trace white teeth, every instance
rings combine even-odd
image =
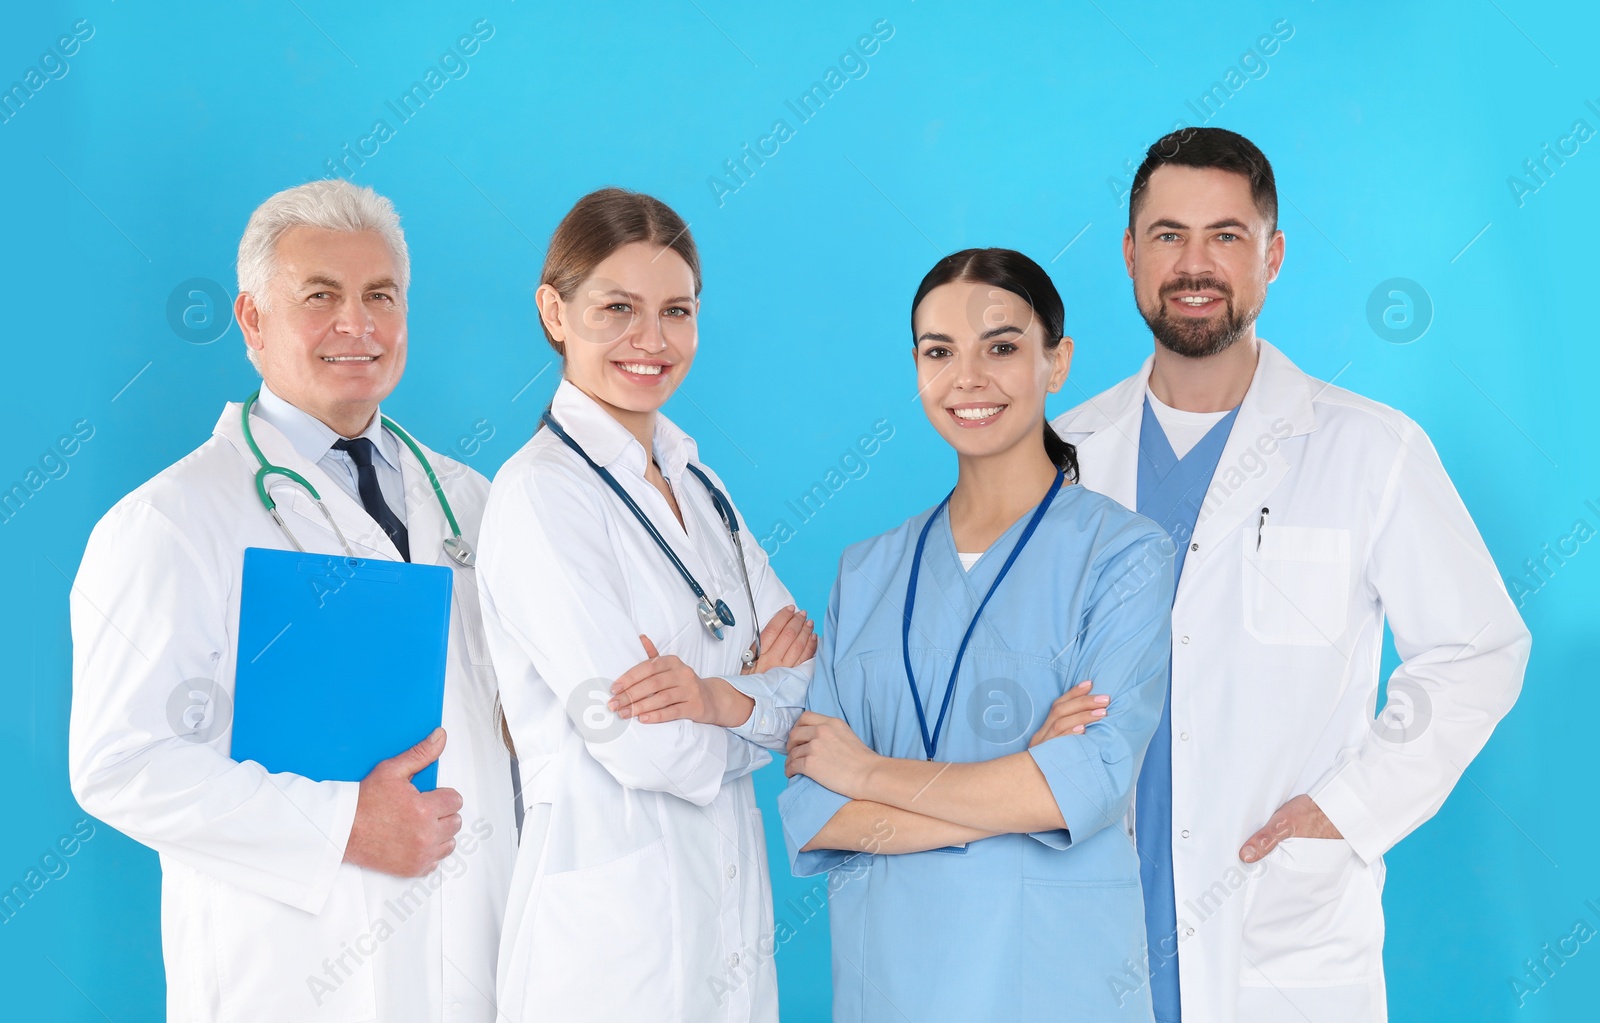
[[[1201,296],[1187,296],[1179,298],[1179,301],[1187,305],[1198,307],[1214,300],[1210,298]]]
[[[989,418],[999,414],[1006,406],[993,406],[984,408],[968,408],[951,410],[956,417],[965,420],[977,420]]]
[[[330,357],[321,357],[323,361],[330,362],[368,362],[373,361],[378,357],[374,356],[334,356]]]
[[[660,375],[664,367],[652,364],[622,363],[616,364],[624,371],[641,375]]]

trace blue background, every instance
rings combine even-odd
[[[1228,126],[1253,138],[1275,163],[1289,255],[1258,328],[1309,372],[1405,410],[1430,433],[1507,580],[1520,580],[1535,647],[1522,698],[1438,815],[1389,856],[1387,961],[1394,1019],[1571,1020],[1592,1012],[1600,985],[1600,942],[1586,943],[1535,992],[1518,996],[1510,980],[1582,920],[1600,930],[1594,729],[1600,544],[1588,543],[1534,579],[1525,564],[1600,514],[1594,423],[1595,328],[1574,297],[1593,292],[1600,138],[1536,181],[1522,165],[1581,121],[1600,129],[1596,5],[1565,2],[1151,4],[1104,0],[990,10],[933,1],[776,6],[697,0],[598,9],[513,2],[359,5],[313,0],[157,5],[86,1],[8,5],[0,41],[0,85],[19,79],[81,18],[94,35],[0,126],[0,295],[8,326],[0,385],[0,486],[47,479],[0,527],[6,573],[0,631],[8,658],[0,762],[15,802],[0,836],[0,889],[19,882],[81,817],[65,775],[71,661],[66,596],[90,527],[116,499],[207,438],[224,401],[247,394],[255,379],[224,306],[170,319],[168,300],[189,279],[216,281],[231,299],[235,248],[249,212],[271,192],[315,177],[384,118],[394,133],[353,175],[396,201],[413,250],[409,373],[385,409],[441,451],[486,419],[494,435],[466,461],[490,475],[530,434],[559,372],[537,328],[531,294],[549,231],[580,194],[612,182],[659,195],[690,220],[706,269],[700,359],[668,412],[697,437],[760,536],[782,515],[796,531],[774,562],[803,605],[821,613],[840,549],[935,502],[953,480],[954,463],[915,403],[906,309],[917,280],[940,254],[974,244],[1019,247],[1050,269],[1066,299],[1078,358],[1053,415],[1133,372],[1150,347],[1121,266],[1122,183],[1148,143],[1180,121]],[[163,1006],[156,855],[104,826],[0,930],[0,1017],[153,1021]],[[778,919],[798,928],[778,954],[785,1019],[824,1019],[828,1002],[827,926],[785,907],[805,886],[788,876],[775,826],[779,767],[757,779],[769,825]],[[787,511],[880,418],[895,437],[807,523]],[[387,107],[482,18],[495,33],[405,124]],[[882,18],[894,34],[806,123],[787,107]],[[1290,36],[1234,90],[1197,103],[1279,21]],[[782,118],[794,134],[740,183],[723,166]],[[1385,339],[1368,305],[1375,288],[1390,279],[1376,311],[1428,329],[1408,344]],[[49,448],[82,419],[95,432],[61,467]],[[740,186],[718,203],[711,177]]]

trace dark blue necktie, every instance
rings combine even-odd
[[[380,489],[374,464],[375,444],[365,437],[336,441],[332,447],[348,454],[357,467],[359,495],[364,508],[389,537],[405,561],[410,562],[408,535],[406,527],[385,502]]]

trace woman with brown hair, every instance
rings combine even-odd
[[[658,411],[684,379],[695,357],[701,280],[697,251],[682,218],[655,198],[610,187],[586,196],[565,216],[551,240],[536,297],[545,337],[563,358],[563,377],[536,435],[496,474],[482,528],[478,574],[486,631],[520,765],[526,813],[497,974],[500,1012],[510,1020],[776,1020],[777,1002],[771,898],[763,829],[750,775],[782,747],[803,706],[816,641],[811,622],[795,608],[712,471],[698,463],[696,442]]]

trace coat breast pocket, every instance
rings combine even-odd
[[[1247,632],[1262,643],[1273,645],[1310,646],[1333,646],[1343,637],[1348,621],[1351,578],[1351,535],[1349,529],[1281,526],[1265,526],[1258,531],[1242,529],[1243,551],[1242,582],[1242,622]]]

